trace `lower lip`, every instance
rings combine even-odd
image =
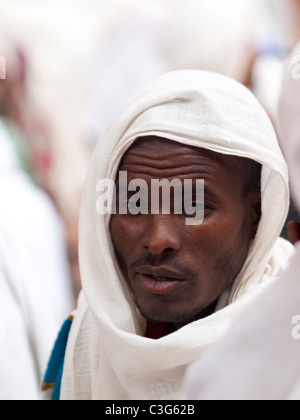
[[[144,274],[138,273],[137,276],[144,290],[145,290],[150,293],[155,294],[169,294],[176,291],[181,288],[184,282],[184,280],[173,279],[169,279],[161,281],[155,279]]]

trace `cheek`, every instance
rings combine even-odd
[[[127,216],[117,215],[112,215],[110,223],[110,230],[111,236],[115,250],[117,254],[118,258],[122,258],[123,260],[127,260],[130,255],[135,252],[135,247],[138,242],[141,235],[141,228],[138,223],[135,223],[133,217],[130,221]]]
[[[249,243],[250,239],[251,223],[247,208],[240,203],[236,203],[231,206],[227,206],[226,210],[216,212],[212,215],[204,220],[203,224],[197,228],[199,229],[199,233],[209,242],[212,247],[227,246],[238,248],[245,243]]]
[[[203,252],[209,255],[213,259],[220,249],[227,249],[233,241],[233,236],[236,236],[234,231],[235,227],[230,218],[223,217],[217,214],[212,217],[205,219],[203,223],[199,226],[192,227],[191,234],[189,241],[190,244],[195,244],[199,252]]]
[[[244,219],[239,212],[239,217],[221,217],[220,215],[206,220],[201,226],[195,227],[191,235],[190,244],[195,243],[197,248],[194,248],[194,255],[198,255],[198,261],[201,260],[204,266],[203,269],[209,271],[211,282],[215,278],[217,282],[222,282],[227,288],[234,279],[237,276],[243,265],[247,256],[249,243],[250,242],[248,224],[244,224]]]

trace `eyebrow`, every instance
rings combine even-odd
[[[217,200],[219,195],[218,192],[214,192],[209,185],[208,187],[207,185],[207,181],[206,183],[204,179],[204,196],[214,200]],[[134,196],[138,191],[139,193],[141,189],[137,184],[136,189],[137,190],[132,191],[128,191],[130,190],[126,189],[126,196],[130,198],[130,197]],[[192,192],[193,195],[196,194],[196,190],[195,185],[193,185]],[[119,183],[117,181],[117,188],[116,192],[119,196],[120,192],[118,187],[119,185]],[[174,191],[174,189],[172,186],[171,188],[171,192],[173,195]],[[120,193],[123,194],[121,195],[125,196],[125,191]],[[151,187],[150,186],[150,191],[151,191]],[[183,194],[183,190],[182,188],[182,192]],[[149,191],[149,190],[147,191],[148,193]]]

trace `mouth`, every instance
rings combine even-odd
[[[153,294],[159,294],[164,295],[178,292],[186,281],[179,273],[167,269],[157,268],[145,268],[136,273],[137,280],[142,288],[146,291]]]

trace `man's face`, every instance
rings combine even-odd
[[[137,214],[116,214],[111,217],[110,230],[120,268],[132,291],[137,306],[144,317],[148,320],[171,323],[179,327],[200,318],[207,316],[213,312],[218,298],[233,282],[240,271],[247,256],[250,240],[254,238],[259,218],[257,210],[261,192],[255,190],[247,195],[243,194],[244,180],[236,171],[237,167],[232,157],[158,138],[145,138],[134,143],[124,156],[119,168],[120,171],[127,171],[128,183],[135,179],[144,179],[151,190],[151,179],[179,179],[183,183],[185,179],[199,180],[204,179],[205,190],[204,201],[204,221],[201,225],[190,226],[186,224],[186,214]]]

